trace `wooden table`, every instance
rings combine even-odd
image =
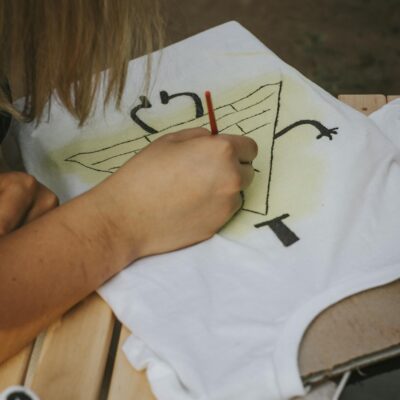
[[[121,350],[121,346],[129,334],[128,330],[116,320],[107,304],[96,294],[92,294],[51,326],[32,343],[13,358],[0,366],[0,392],[10,385],[23,384],[33,389],[43,400],[120,400],[124,399],[147,400],[154,400],[144,373],[135,371],[129,364]],[[397,310],[400,303],[400,280],[389,285],[368,291],[345,300],[331,307],[319,316],[308,329],[302,343],[299,356],[300,370],[305,380],[329,375],[329,371],[348,365],[353,366],[355,361],[371,353],[375,355],[384,353],[388,349],[395,349],[400,343],[400,314]],[[398,96],[368,95],[343,95],[339,98],[367,115]],[[367,308],[369,312],[362,312]]]

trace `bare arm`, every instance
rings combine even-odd
[[[47,213],[43,216],[0,239],[0,344],[0,360],[7,358],[28,342],[53,320],[91,292],[129,263],[137,258],[139,254],[134,242],[130,243],[119,236],[97,208],[93,192],[89,193]]]
[[[0,362],[14,353],[57,317],[79,301],[132,261],[144,256],[174,250],[209,238],[235,213],[241,202],[239,192],[250,184],[253,176],[253,168],[248,164],[256,155],[256,145],[252,140],[244,137],[223,135],[212,139],[204,129],[194,129],[186,132],[168,135],[149,146],[96,188],[56,209],[51,211],[0,239],[0,342],[9,344],[0,348]]]

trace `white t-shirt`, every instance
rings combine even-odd
[[[128,358],[136,368],[146,368],[153,391],[160,400],[237,400],[286,399],[304,393],[297,364],[297,351],[303,334],[309,324],[322,310],[349,295],[397,279],[400,275],[400,214],[397,209],[400,196],[399,152],[371,120],[338,101],[283,62],[237,23],[231,22],[169,47],[154,56],[151,92],[144,99],[141,79],[144,69],[144,58],[131,63],[121,111],[108,110],[104,116],[101,106],[83,129],[56,103],[49,120],[36,127],[17,127],[26,168],[65,200],[80,193],[106,177],[147,144],[164,133],[192,126],[207,126],[208,120],[202,95],[207,88],[212,91],[220,131],[252,136],[259,144],[259,153],[253,165],[256,170],[254,181],[246,192],[243,210],[218,234],[206,242],[175,252],[138,260],[99,290],[121,321],[134,333],[123,346]]]

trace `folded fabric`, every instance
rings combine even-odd
[[[146,368],[151,387],[159,400],[263,400],[285,399],[304,394],[297,363],[298,346],[308,325],[322,310],[349,295],[397,279],[400,275],[400,214],[397,209],[400,193],[399,151],[371,120],[338,101],[281,60],[237,23],[232,22],[215,28],[169,47],[153,56],[153,76],[150,93],[143,93],[144,58],[131,62],[121,111],[97,109],[92,119],[81,129],[59,104],[53,104],[49,120],[37,126],[15,126],[26,168],[66,200],[88,189],[111,173],[150,142],[168,132],[194,126],[209,126],[202,92],[212,90],[218,126],[221,132],[250,136],[258,142],[259,153],[253,165],[256,171],[254,182],[245,192],[243,209],[213,239],[185,249],[140,260],[124,270],[98,291],[133,334],[123,346],[128,358],[137,369]]]
[[[400,98],[393,100],[376,111],[369,116],[379,127],[381,130],[396,147],[400,149]]]

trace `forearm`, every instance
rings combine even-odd
[[[27,225],[0,239],[0,330],[4,331],[28,324],[40,318],[49,322],[94,290],[129,263],[140,255],[136,243],[128,243],[127,237],[118,237],[119,230],[109,224],[113,217],[105,218],[101,208],[93,199],[91,193],[80,197],[56,209]]]
[[[166,252],[185,247],[209,238],[235,214],[242,202],[240,192],[248,187],[254,173],[250,163],[257,155],[257,147],[254,141],[246,137],[233,135],[219,135],[213,138],[206,129],[195,129],[167,135],[155,141],[130,160],[116,172],[88,193],[48,213],[0,240],[0,344],[0,361],[14,352],[53,320],[129,263],[140,257]],[[15,333],[19,346],[11,338]]]

